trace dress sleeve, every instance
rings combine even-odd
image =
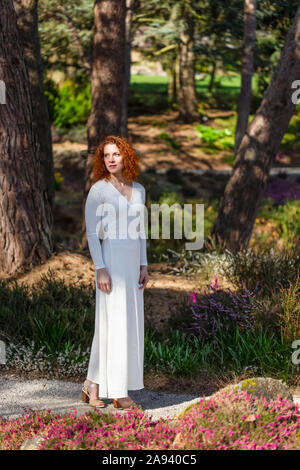
[[[146,235],[144,227],[144,224],[142,224],[139,236],[140,244],[140,265],[142,266],[146,266],[148,265],[147,260],[147,246]],[[142,191],[142,198],[144,206],[145,208],[145,189],[143,186]],[[142,212],[142,217],[144,217],[144,212]]]
[[[98,236],[97,229],[97,224],[99,221],[99,213],[97,213],[97,209],[101,203],[100,191],[93,185],[90,189],[86,200],[85,207],[85,216],[86,232],[87,238],[90,254],[96,270],[102,268],[106,268],[102,255],[102,250],[100,240]]]

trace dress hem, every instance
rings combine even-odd
[[[145,387],[144,385],[133,388],[123,389],[123,391],[115,392],[114,391],[109,393],[110,394],[102,394],[100,388],[98,394],[99,398],[116,398],[127,397],[128,395],[128,391],[131,390],[133,391],[138,390],[144,389]],[[94,380],[89,377],[87,377],[87,380],[89,380],[92,382],[97,383],[100,387],[100,385],[99,381]]]

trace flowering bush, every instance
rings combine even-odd
[[[47,374],[49,376],[54,376],[58,374],[65,376],[83,376],[86,372],[88,365],[90,351],[90,347],[82,349],[80,345],[76,348],[67,342],[64,344],[64,348],[54,354],[49,354],[46,350],[45,346],[38,348],[34,341],[30,341],[27,345],[10,343],[6,347],[6,364],[2,366],[3,370],[7,370],[13,368],[23,372],[38,372]]]
[[[166,449],[170,447],[175,435],[174,429],[168,420],[152,421],[152,417],[138,410],[129,410],[123,415],[117,412],[113,415],[109,413],[102,413],[97,410],[78,417],[76,409],[64,415],[51,415],[50,410],[39,412],[30,410],[30,413],[10,421],[0,420],[0,449],[18,449],[26,439],[32,438],[41,434],[43,438],[39,445],[39,449],[43,450],[50,449],[56,450],[91,449],[140,449]]]
[[[64,415],[54,415],[49,411],[31,411],[23,416],[10,420],[0,419],[0,450],[19,449],[24,441],[40,435],[39,449],[68,450],[96,449],[109,450],[115,449],[148,450],[195,449],[210,450],[214,449],[283,450],[300,448],[300,412],[295,404],[278,396],[276,400],[268,401],[262,398],[252,397],[246,392],[220,393],[191,405],[173,421],[169,418],[154,421],[146,413],[136,409],[128,411],[122,415],[118,411],[114,414],[102,413],[98,410],[77,417],[76,409]]]
[[[218,330],[220,329],[228,331],[232,328],[240,327],[241,329],[246,328],[252,328],[254,325],[254,316],[252,312],[252,308],[256,301],[257,284],[253,292],[250,292],[246,287],[245,283],[243,283],[243,292],[240,294],[234,292],[229,288],[227,288],[227,293],[218,289],[218,277],[215,278],[215,285],[210,284],[213,293],[207,296],[202,296],[200,301],[195,290],[189,298],[189,303],[192,314],[192,320],[190,330],[191,334],[197,335],[201,339],[207,340],[211,339],[213,340]]]
[[[300,200],[300,186],[299,182],[286,178],[287,179],[277,178],[272,181],[268,182],[263,195],[266,198],[270,197],[278,204],[284,204],[286,199],[293,199]]]
[[[228,450],[283,450],[300,448],[300,413],[296,404],[277,396],[276,400],[268,401],[263,398],[252,397],[246,392],[231,392],[212,396],[207,400],[203,399],[199,402],[191,406],[178,418],[179,424],[179,432],[175,440],[177,449]]]

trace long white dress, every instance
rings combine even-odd
[[[144,388],[143,380],[144,352],[144,289],[139,289],[140,265],[147,265],[147,257],[145,227],[145,188],[139,183],[133,180],[132,187],[132,195],[129,201],[111,182],[103,179],[93,184],[88,194],[85,206],[85,215],[86,231],[89,248],[95,269],[96,300],[95,319],[95,328],[88,369],[87,379],[99,384],[99,397],[114,398],[120,398],[128,396],[128,390],[136,390]],[[105,267],[111,278],[111,293],[106,293],[97,287],[96,269]],[[136,230],[131,229],[136,226]]]

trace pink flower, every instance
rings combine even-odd
[[[213,281],[211,281],[210,286],[210,287],[214,288],[212,287],[218,288],[218,276],[216,276],[214,280],[215,284],[216,285],[213,285]]]
[[[190,304],[191,299],[193,303],[196,303],[197,298],[196,300],[196,298],[197,292],[195,291],[193,291],[191,295],[190,295],[188,300],[188,304]]]

